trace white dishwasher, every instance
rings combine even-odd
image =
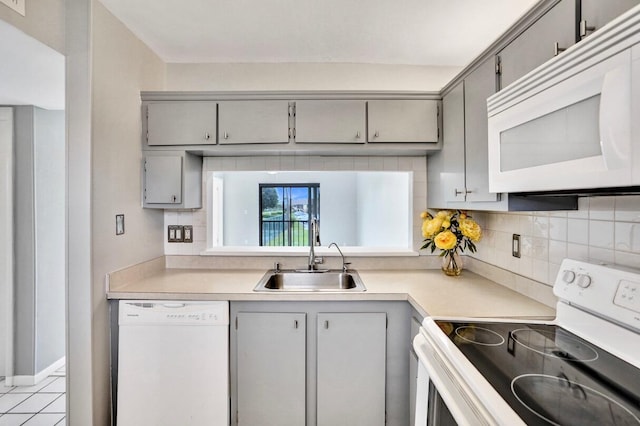
[[[119,304],[119,330],[117,408],[117,426],[203,425],[218,426],[229,426],[229,364],[228,360],[229,318],[228,302],[140,301],[123,299]]]

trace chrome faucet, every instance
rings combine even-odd
[[[342,252],[337,243],[333,242],[327,247],[330,248],[333,246],[335,246],[340,254],[342,258],[342,270],[345,274],[347,272],[349,263],[345,262],[345,258]]]
[[[310,221],[310,248],[308,262],[308,270],[312,271],[317,269],[317,264],[321,262],[321,258],[316,258],[314,247],[320,245],[319,227],[316,218],[312,217]]]

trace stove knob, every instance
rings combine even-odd
[[[569,270],[564,270],[562,276],[562,281],[563,281],[568,284],[572,283],[575,279],[575,274],[573,271]]]
[[[577,285],[582,288],[586,288],[590,286],[592,281],[590,276],[585,274],[579,274],[577,277]]]

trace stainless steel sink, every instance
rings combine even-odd
[[[268,292],[314,292],[316,291],[327,292],[335,291],[340,292],[361,292],[366,291],[365,287],[356,271],[328,270],[306,271],[308,270],[279,270],[281,271],[269,270],[262,278],[254,289],[254,291]]]

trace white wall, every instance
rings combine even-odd
[[[173,63],[167,65],[167,90],[178,91],[224,91],[247,90],[251,91],[268,90],[334,90],[355,91],[359,90],[420,91],[438,91],[460,71],[461,67],[441,67],[371,64],[325,63],[255,63],[233,64],[183,64]]]
[[[65,153],[65,111],[52,111],[35,108],[36,129],[34,153],[35,185],[35,228],[36,233],[35,248],[36,281],[35,358],[35,372],[38,373],[51,366],[65,356],[65,294],[66,280],[65,267],[66,223],[65,186],[66,182]]]
[[[65,53],[65,0],[37,0],[33,1],[26,1],[26,16],[22,16],[3,4],[0,4],[0,20],[5,21],[48,46],[61,53]]]
[[[410,231],[409,213],[412,206],[407,203],[407,196],[410,192],[410,184],[411,176],[400,174],[358,173],[357,189],[358,209],[357,221],[358,233],[358,246],[371,247],[395,247],[402,248],[408,246]],[[414,201],[410,198],[410,202]]]
[[[13,277],[13,238],[3,238],[0,242],[0,376],[5,376],[12,373],[12,369],[7,365],[7,361],[12,359],[11,353],[13,349],[12,336],[9,332],[13,325],[13,293],[12,289]],[[0,108],[0,194],[4,194],[0,199],[0,235],[12,235],[13,221],[13,160],[13,117],[12,108]]]
[[[110,405],[109,335],[108,306],[105,294],[104,278],[106,273],[163,255],[163,211],[141,208],[141,110],[140,91],[164,89],[164,63],[145,45],[139,40],[99,2],[94,0],[92,19],[92,114],[91,118],[92,134],[92,194],[91,225],[93,277],[92,317],[93,323],[92,332],[94,425],[108,424]],[[115,214],[125,214],[125,235],[115,236]]]

